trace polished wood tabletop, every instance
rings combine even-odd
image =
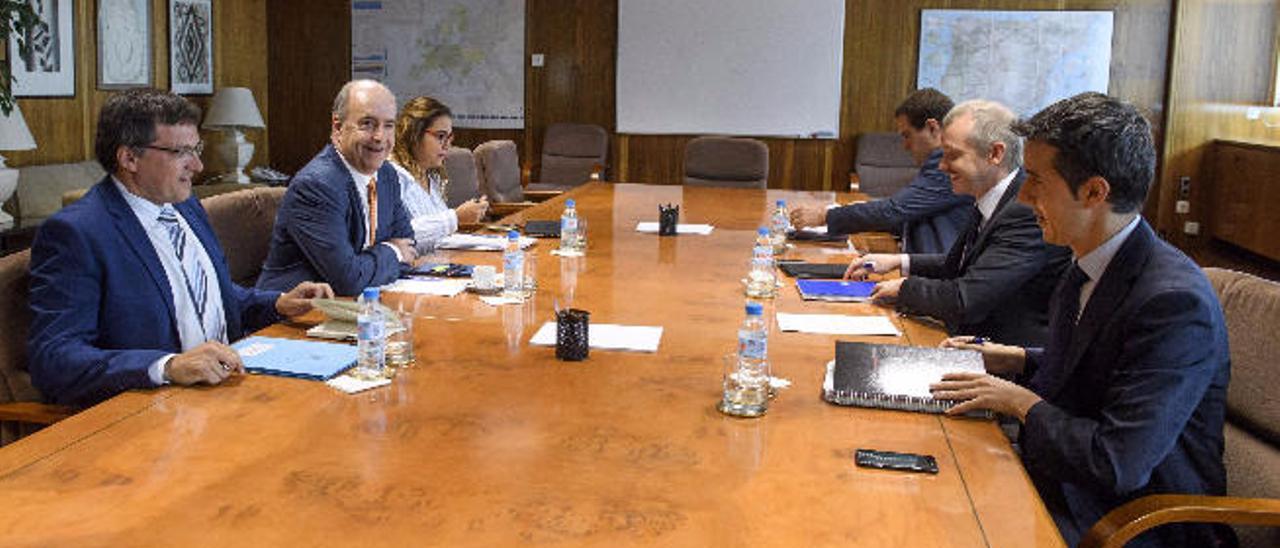
[[[568,260],[550,254],[557,241],[542,240],[534,248],[539,293],[523,305],[490,306],[469,293],[452,298],[387,294],[388,303],[414,310],[417,365],[401,371],[390,386],[348,396],[318,382],[263,376],[238,377],[224,386],[128,392],[0,450],[0,544],[7,546],[271,545],[448,546],[1057,546],[1063,543],[1007,440],[993,422],[829,405],[820,399],[823,370],[839,337],[770,331],[769,354],[774,374],[792,381],[760,419],[738,419],[718,413],[723,355],[733,351],[744,305],[743,284],[756,228],[766,222],[774,200],[830,202],[834,194],[591,183],[571,192],[587,225],[587,256]],[[661,346],[656,353],[592,350],[586,362],[557,362],[553,348],[528,345],[557,304],[588,310],[594,323],[662,326]],[[904,331],[903,337],[867,337],[860,340],[934,346],[943,336],[938,329],[870,304],[801,302],[789,280],[767,311],[886,314]],[[852,456],[858,447],[929,454],[938,458],[937,476],[855,468]],[[638,221],[656,221],[658,204],[680,204],[681,222],[713,224],[712,235],[664,237],[634,231]],[[787,255],[819,262],[848,262],[844,245],[797,244]],[[262,334],[295,337],[322,318],[314,312],[294,323],[269,327]],[[509,219],[556,219],[562,209],[563,195]],[[434,257],[458,262],[499,264],[497,253],[453,252]]]

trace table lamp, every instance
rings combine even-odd
[[[0,115],[0,151],[32,150],[36,148],[36,144],[18,105],[14,103],[12,111],[6,115]],[[5,165],[5,159],[0,155],[0,204],[6,202],[12,195],[17,187],[19,173],[17,169],[10,168]],[[0,228],[6,229],[12,227],[15,219],[9,214],[0,209]]]
[[[223,177],[231,178],[240,183],[249,183],[250,179],[243,171],[253,156],[254,144],[246,140],[243,130],[247,128],[264,128],[265,124],[251,92],[248,88],[238,87],[226,87],[218,90],[214,96],[202,126],[206,129],[221,129],[230,131],[229,136],[212,149],[227,166],[235,166],[234,171]]]

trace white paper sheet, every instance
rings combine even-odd
[[[499,306],[509,304],[522,304],[525,300],[518,298],[510,297],[500,296],[481,296],[480,300],[485,303],[492,306]]]
[[[338,375],[325,382],[326,384],[336,389],[348,394],[354,394],[366,390],[386,385],[391,383],[391,379],[364,380],[353,377],[349,375]]]
[[[796,314],[779,312],[775,315],[780,330],[822,334],[845,335],[884,335],[897,336],[901,334],[888,317],[875,315],[869,316],[860,316],[829,314]]]
[[[646,352],[656,352],[659,346],[663,328],[659,326],[631,326],[612,324],[599,324],[591,323],[588,330],[590,348],[606,350],[628,350]],[[556,345],[556,322],[545,322],[530,340],[530,345],[551,346]]]
[[[505,247],[507,239],[505,235],[489,235],[461,234],[455,233],[440,240],[436,245],[436,249],[448,249],[482,251],[502,251]],[[519,240],[521,249],[527,248],[535,243],[536,239],[522,236]]]
[[[399,292],[449,297],[453,297],[464,291],[468,283],[468,279],[458,279],[442,278],[440,279],[401,279],[382,288],[384,292]]]
[[[709,235],[714,229],[713,225],[705,224],[677,224],[677,234],[686,234]],[[636,231],[644,233],[657,233],[659,229],[659,222],[637,222]]]

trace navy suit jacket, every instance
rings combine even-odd
[[[886,231],[901,235],[904,253],[946,253],[968,225],[974,201],[972,197],[956,194],[952,191],[949,176],[939,169],[942,153],[940,148],[930,154],[912,181],[889,198],[829,209],[826,216],[828,232],[835,234],[850,234],[869,231]]]
[[[329,144],[293,177],[277,214],[269,252],[257,284],[258,288],[285,291],[304,281],[328,282],[337,295],[357,296],[365,287],[379,286],[393,282],[400,276],[401,266],[392,247],[377,244],[366,249],[367,238],[362,204],[351,173],[334,147]],[[384,162],[377,173],[378,216],[377,241],[382,242],[395,238],[413,239],[413,230],[400,196],[399,177],[391,164]]]
[[[977,229],[972,223],[946,254],[910,254],[910,275],[902,284],[896,306],[900,312],[933,317],[944,322],[949,333],[987,337],[1000,343],[1024,346],[1042,346],[1047,337],[1049,299],[1063,270],[1070,263],[1070,250],[1046,244],[1031,209],[1017,201],[1016,197],[1025,179],[1025,172],[1020,170],[1003,195],[992,215],[966,248],[969,231]],[[971,218],[977,213],[971,209]]]
[[[77,201],[42,223],[32,247],[30,302],[33,318],[28,341],[32,382],[48,400],[62,404],[87,406],[129,389],[153,387],[147,368],[165,354],[182,352],[169,282],[158,256],[144,229],[108,175]],[[226,260],[201,205],[194,196],[175,205],[204,248],[215,270],[225,314],[228,339],[233,341],[279,320],[274,304],[280,293],[247,289],[234,284],[229,276]]]
[[[1133,499],[1153,493],[1224,494],[1225,472],[1222,460],[1225,402],[1229,373],[1228,339],[1220,304],[1200,268],[1180,252],[1158,238],[1144,220],[1140,222],[1107,266],[1068,341],[1051,340],[1044,350],[1027,349],[1027,386],[1044,399],[1029,410],[1020,441],[1025,464],[1069,543],[1074,545],[1080,536],[1109,510]],[[1213,529],[1203,525],[1162,527],[1138,538],[1162,546],[1212,546]],[[1055,317],[1061,295],[1054,294]]]

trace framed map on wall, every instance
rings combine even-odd
[[[169,35],[170,87],[173,92],[181,94],[211,94],[213,89],[212,11],[210,0],[169,0]]]
[[[29,55],[20,55],[15,38],[9,40],[8,57],[13,78],[12,92],[15,97],[49,96],[75,96],[75,69],[74,2],[70,0],[27,0],[39,19],[39,23],[25,33],[25,39],[31,48]]]
[[[922,10],[917,88],[934,87],[958,102],[978,98],[1000,101],[1021,116],[1029,116],[1058,100],[1086,91],[1108,92],[1114,18],[1111,11],[996,11],[974,10]]]

